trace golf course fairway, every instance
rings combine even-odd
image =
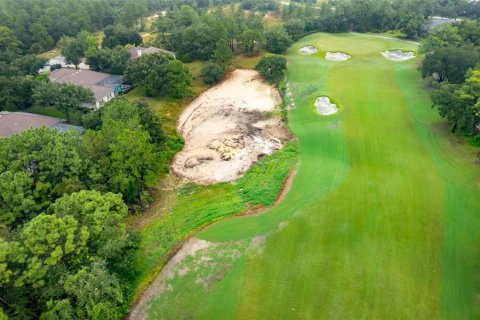
[[[291,190],[277,207],[260,215],[229,218],[216,223],[195,236],[214,243],[178,264],[173,275],[165,281],[163,290],[149,303],[148,314],[150,319],[472,319],[480,317],[478,298],[480,285],[480,172],[472,149],[457,142],[432,106],[417,69],[419,58],[401,62],[388,61],[380,53],[385,50],[416,50],[414,43],[374,36],[351,34],[314,34],[301,39],[288,50],[288,84],[295,106],[289,116],[289,124],[299,143],[299,160]],[[329,96],[341,109],[336,115],[322,116],[315,112],[314,101],[319,96]],[[345,52],[353,57],[347,61],[328,61],[324,57],[326,51]],[[299,53],[299,48],[314,45],[320,52],[307,56]]]

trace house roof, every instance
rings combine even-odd
[[[54,128],[61,132],[68,130],[73,128],[77,130],[82,134],[85,130],[84,128],[61,123],[63,120],[61,119],[35,114],[23,112],[8,112],[2,111],[0,114],[0,137],[8,137],[12,135],[20,133],[27,130],[31,128],[37,128],[43,126]]]
[[[54,125],[62,121],[61,119],[39,115],[21,112],[0,112],[0,136],[7,137],[24,131],[30,128],[35,128],[43,126],[49,127]]]
[[[94,93],[95,101],[99,101],[112,92],[114,87],[122,83],[122,76],[112,75],[105,73],[88,70],[79,70],[67,68],[62,68],[53,71],[49,76],[49,79],[53,82],[69,83],[82,86],[90,90]]]
[[[110,75],[105,73],[92,71],[88,70],[81,70],[66,68],[62,68],[53,71],[49,76],[50,80],[53,81],[64,82],[71,83],[79,85],[94,85],[110,77]]]
[[[175,53],[163,49],[152,47],[147,47],[149,48],[143,47],[133,47],[129,49],[129,54],[130,52],[131,59],[135,59],[139,57],[144,54],[161,53],[163,53],[175,57]]]

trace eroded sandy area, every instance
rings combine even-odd
[[[172,171],[187,181],[204,184],[232,181],[238,178],[260,158],[282,148],[286,141],[290,139],[289,131],[280,117],[270,115],[281,102],[281,98],[278,92],[261,78],[257,71],[251,70],[236,70],[223,82],[207,91],[194,101],[181,115],[178,126],[178,130],[185,140],[185,147],[175,158],[172,164]]]

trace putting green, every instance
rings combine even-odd
[[[442,121],[430,107],[428,93],[424,91],[416,67],[418,59],[405,62],[387,61],[380,52],[390,49],[415,50],[412,43],[372,36],[345,34],[338,35],[314,34],[302,39],[288,51],[288,81],[296,106],[290,116],[290,124],[299,141],[300,163],[290,192],[278,207],[261,215],[223,220],[199,234],[199,238],[221,243],[215,248],[186,259],[179,273],[165,284],[168,289],[152,301],[148,313],[151,319],[386,319],[470,319],[479,317],[478,299],[480,250],[480,176],[472,150],[455,142],[442,125]],[[331,97],[343,107],[340,113],[326,117],[318,116],[313,107],[314,99],[323,95]],[[297,51],[307,45],[314,45],[321,51],[350,52],[352,60],[340,62],[327,61],[319,54],[304,56]],[[268,235],[263,242],[258,235]]]

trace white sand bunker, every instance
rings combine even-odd
[[[318,113],[322,115],[331,115],[337,113],[338,111],[336,104],[331,103],[330,98],[325,96],[323,96],[317,98],[314,104]]]
[[[256,162],[262,157],[282,148],[286,141],[290,139],[289,131],[280,117],[273,117],[267,118],[264,112],[273,111],[281,101],[280,94],[267,83],[263,81],[260,75],[255,70],[235,70],[228,79],[204,93],[187,107],[180,117],[178,129],[186,141],[183,150],[177,154],[172,164],[172,171],[188,181],[204,184],[223,182],[237,179]]]
[[[351,59],[351,55],[347,54],[343,52],[327,52],[325,57],[327,60],[336,61],[345,61]]]
[[[301,54],[306,55],[310,55],[315,53],[318,52],[318,49],[313,46],[305,46],[307,47],[302,47],[299,51]]]
[[[393,61],[406,61],[415,58],[415,56],[414,52],[409,51],[395,50],[386,50],[388,51],[383,51],[382,54],[386,59]]]

